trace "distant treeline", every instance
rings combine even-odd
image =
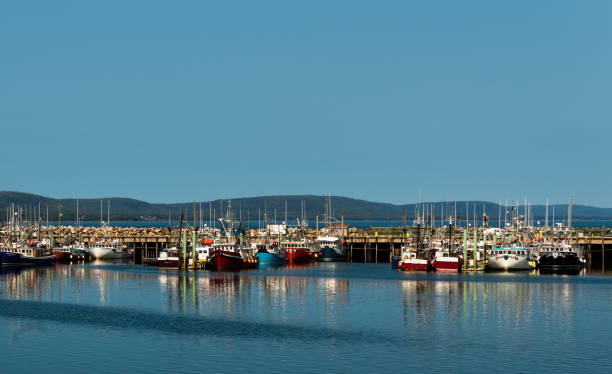
[[[265,210],[270,221],[282,222],[285,218],[285,206],[289,223],[295,223],[303,214],[308,221],[314,221],[317,214],[322,222],[328,196],[302,195],[272,196],[231,199],[234,217],[252,221],[263,220]],[[178,220],[182,212],[186,220],[193,220],[193,202],[169,204],[155,204],[127,198],[106,198],[102,199],[79,199],[79,216],[82,221],[100,221],[100,205],[102,200],[102,217],[106,220],[108,203],[110,202],[110,221],[168,220],[168,214],[174,220]],[[77,199],[55,199],[27,193],[0,191],[0,220],[5,221],[10,204],[23,208],[23,218],[38,214],[39,205],[41,216],[45,221],[48,215],[50,220],[57,222],[61,203],[62,221],[76,221]],[[343,213],[346,220],[401,220],[406,210],[408,223],[414,220],[417,204],[399,205],[373,202],[337,196],[331,196],[332,214],[339,221]],[[424,210],[427,217],[432,210],[438,220],[444,210],[444,217],[457,212],[457,216],[464,220],[466,216],[473,217],[475,213],[480,219],[485,211],[491,220],[497,220],[500,213],[503,221],[506,208],[495,203],[479,201],[454,201],[450,202],[425,202],[420,205],[420,212]],[[199,220],[201,206],[202,218],[205,222],[213,215],[218,218],[227,212],[228,200],[216,200],[194,203]],[[612,209],[577,205],[573,205],[573,217],[577,219],[612,219]],[[549,217],[552,222],[553,209],[557,221],[568,216],[568,204],[549,205]],[[531,205],[531,212],[534,219],[543,220],[545,215],[545,205]],[[524,211],[523,205],[519,205],[518,213],[522,215]],[[512,213],[511,208],[508,208],[508,218]]]

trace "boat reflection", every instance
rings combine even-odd
[[[550,324],[560,320],[573,321],[576,285],[569,282],[534,281],[525,277],[515,279],[518,281],[509,281],[506,276],[491,278],[458,278],[454,281],[428,280],[405,280],[400,283],[403,321],[405,329],[441,329],[451,323],[458,327],[454,334],[468,334],[475,328],[491,317],[505,328],[513,328],[520,329],[525,323],[525,318],[532,318],[543,313],[548,317],[544,322]],[[440,331],[442,335],[449,331]]]

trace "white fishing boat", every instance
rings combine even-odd
[[[199,263],[204,263],[208,262],[209,257],[210,253],[211,245],[201,245],[196,247],[196,261]],[[192,265],[194,260],[190,258],[189,261],[190,265]]]
[[[121,243],[117,241],[111,242],[94,242],[90,243],[89,248],[90,253],[97,259],[121,259],[129,257],[129,254],[123,250]]]
[[[495,248],[490,250],[486,265],[486,270],[501,271],[524,270],[530,270],[533,268],[530,263],[530,252],[523,247],[504,247],[502,248]]]
[[[157,260],[157,265],[159,268],[172,269],[180,269],[180,258],[179,251],[176,247],[167,248],[162,250]]]

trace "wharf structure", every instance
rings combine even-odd
[[[174,245],[187,238],[189,249],[191,251],[194,234],[197,242],[218,238],[220,232],[209,228],[205,230],[189,227],[180,230],[166,228],[86,227],[79,229],[72,226],[54,226],[37,229],[33,227],[25,231],[37,239],[44,240],[53,239],[57,244],[67,240],[78,241],[86,244],[103,241],[119,241],[129,249],[136,264],[147,264],[155,261],[163,248]],[[504,238],[500,237],[496,245],[508,244],[511,240],[533,240],[534,236],[540,235],[540,240],[547,242],[564,242],[581,246],[589,267],[593,269],[604,269],[612,264],[612,232],[607,229],[558,230],[539,228],[530,228],[526,230],[508,231]],[[390,263],[393,253],[400,250],[403,245],[408,245],[414,237],[414,226],[403,231],[399,228],[379,228],[382,234],[374,229],[367,230],[347,229],[342,232],[343,247],[349,261],[359,263]],[[468,238],[468,254],[472,257],[473,240],[480,242],[493,239],[491,235],[487,236],[485,228],[456,228],[449,238],[453,243],[466,245],[464,238]],[[0,247],[12,239],[9,234],[12,230],[3,226],[0,230]],[[246,240],[256,240],[261,237],[260,230],[246,230]],[[322,234],[322,230],[307,230],[304,234],[307,239],[313,240]],[[441,235],[449,239],[448,234],[436,232],[444,228],[432,228],[429,235]]]

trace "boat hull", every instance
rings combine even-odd
[[[541,274],[578,274],[582,270],[583,266],[581,265],[548,265],[544,266],[539,266],[539,270]]]
[[[346,256],[343,254],[338,253],[334,248],[325,247],[320,251],[319,258],[318,256],[319,261],[328,262],[342,262],[346,261]]]
[[[394,256],[396,255],[392,256],[392,262],[391,260],[392,269],[401,269],[402,267],[400,263],[401,263],[401,256]]]
[[[73,255],[71,252],[65,251],[54,251],[54,255],[56,259],[56,262],[64,263],[68,263],[73,261]]]
[[[130,257],[124,252],[122,251],[115,251],[114,252],[112,248],[91,248],[90,251],[93,256],[97,259],[122,259]]]
[[[248,267],[239,253],[219,250],[216,250],[210,255],[208,264],[210,269],[223,270],[239,270]]]
[[[1,262],[2,266],[39,266],[50,265],[54,264],[56,260],[56,256],[48,256],[34,257],[24,256],[18,253],[8,252],[0,252]]]
[[[547,274],[557,273],[560,274],[578,274],[583,267],[583,264],[577,256],[573,254],[552,253],[540,257],[538,266],[540,273]]]
[[[281,258],[278,254],[274,253],[266,252],[259,252],[257,253],[258,263],[261,265],[265,264],[272,265],[279,265],[284,263],[285,262],[284,258]]]
[[[462,263],[460,259],[455,257],[436,257],[432,264],[436,271],[447,272],[460,272]]]
[[[530,270],[533,268],[529,263],[529,259],[525,256],[503,255],[497,255],[489,258],[486,268],[489,271],[519,271]]]
[[[402,270],[407,271],[431,271],[432,269],[431,262],[430,264],[427,260],[415,259],[410,259],[403,262],[402,263]]]
[[[290,248],[286,250],[288,262],[293,264],[304,263],[309,263],[313,261],[313,256],[308,249],[292,249]]]
[[[172,270],[176,270],[180,269],[180,260],[176,259],[167,259],[159,260],[158,258],[157,264],[158,268]]]

